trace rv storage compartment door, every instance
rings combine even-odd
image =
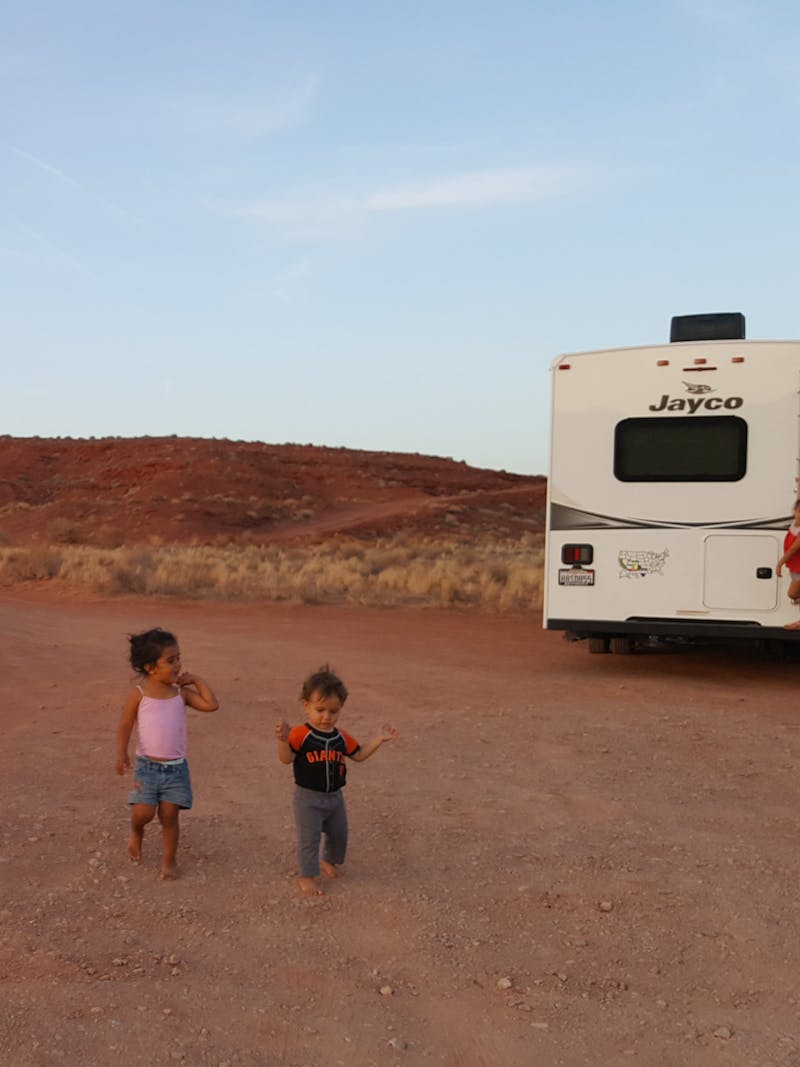
[[[769,610],[776,607],[778,583],[775,579],[775,568],[782,551],[779,538],[767,535],[753,535],[713,534],[705,538],[704,585],[703,602],[706,607],[716,609]],[[758,568],[766,568],[772,571],[772,578],[766,579],[757,577]]]

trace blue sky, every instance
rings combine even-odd
[[[0,0],[0,432],[21,436],[189,435],[436,454],[485,467],[540,474],[546,469],[550,361],[561,352],[664,341],[672,314],[742,310],[750,337],[798,337],[800,8],[795,2],[720,0],[453,2],[272,2]]]

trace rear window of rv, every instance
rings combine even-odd
[[[614,472],[617,479],[627,482],[697,481],[708,482],[741,480],[746,471],[747,449],[747,422],[736,416],[692,416],[688,417],[634,418],[621,421],[615,428]]]

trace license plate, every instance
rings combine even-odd
[[[593,586],[594,582],[595,574],[594,570],[572,569],[559,569],[558,579],[559,585],[566,586]]]

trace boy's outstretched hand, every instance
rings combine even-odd
[[[288,742],[290,729],[289,725],[286,721],[281,719],[276,724],[275,729],[276,737],[278,741]]]
[[[369,758],[386,742],[395,740],[399,737],[399,733],[394,727],[389,724],[383,724],[379,731],[369,740],[358,748],[358,750],[349,757],[356,762],[361,762]]]

